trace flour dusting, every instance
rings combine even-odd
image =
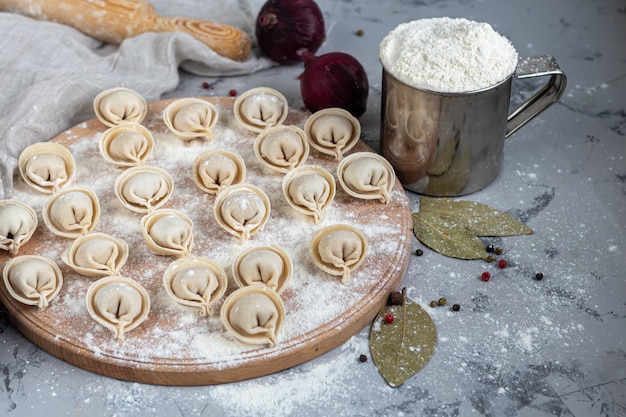
[[[410,241],[405,225],[410,213],[406,196],[399,185],[395,187],[388,204],[352,198],[340,189],[320,224],[315,225],[312,219],[297,212],[289,206],[282,192],[282,174],[273,173],[256,159],[253,148],[255,134],[237,127],[231,107],[218,104],[219,115],[214,141],[196,140],[183,142],[167,131],[159,112],[149,113],[143,124],[153,133],[155,148],[144,164],[168,171],[174,177],[174,192],[162,208],[175,209],[187,214],[193,221],[194,239],[191,255],[206,257],[224,268],[229,278],[229,286],[223,299],[216,303],[212,317],[201,317],[197,309],[179,304],[169,297],[163,286],[163,274],[175,257],[152,254],[143,238],[140,220],[143,215],[125,208],[114,193],[114,182],[124,170],[106,161],[99,151],[98,144],[103,126],[96,125],[97,133],[82,134],[88,126],[79,126],[79,134],[70,129],[59,140],[70,150],[76,161],[77,170],[73,185],[86,185],[99,197],[102,215],[95,230],[125,240],[131,249],[127,260],[118,273],[139,282],[149,292],[151,309],[146,321],[126,334],[123,342],[117,341],[109,331],[88,316],[85,299],[87,290],[96,279],[81,276],[62,263],[60,255],[72,241],[54,235],[41,223],[35,235],[24,250],[47,255],[62,268],[65,284],[58,298],[52,302],[42,317],[43,323],[49,323],[58,340],[70,341],[98,356],[134,361],[135,366],[151,369],[161,363],[183,370],[194,366],[208,371],[245,366],[248,360],[279,358],[285,352],[304,347],[309,339],[317,338],[329,331],[341,332],[358,315],[361,304],[368,305],[376,294],[387,294],[387,280],[402,268]],[[224,298],[236,288],[231,269],[233,260],[246,248],[270,244],[277,244],[288,253],[294,264],[293,277],[281,296],[285,305],[285,321],[279,333],[279,346],[266,348],[242,343],[229,334],[221,323],[219,312]],[[267,224],[245,243],[240,243],[217,224],[212,211],[215,197],[200,190],[191,176],[191,168],[197,156],[205,151],[219,148],[240,154],[246,163],[247,182],[262,189],[270,199],[271,213]],[[368,239],[369,249],[363,264],[352,273],[352,282],[348,285],[340,284],[340,278],[324,273],[313,262],[309,254],[309,243],[312,235],[321,228],[340,223],[359,228]],[[33,191],[22,181],[17,180],[14,198],[33,207],[39,216],[48,197]],[[337,163],[333,158],[312,152],[306,163],[318,165],[328,170],[336,178]],[[303,124],[303,113],[292,112],[287,122]],[[360,143],[360,151],[368,149]]]

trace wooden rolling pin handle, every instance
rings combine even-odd
[[[238,61],[243,61],[248,57],[251,48],[249,36],[240,29],[225,24],[204,20],[180,17],[163,17],[158,15],[150,3],[145,0],[0,0],[0,11],[16,12],[33,18],[58,22],[75,28],[90,36],[103,41],[117,44],[127,38],[147,32],[165,32],[182,31],[187,32],[222,56]]]
[[[251,49],[251,44],[250,39],[245,32],[232,26],[204,20],[190,18],[158,16],[154,21],[153,26],[147,31],[158,32],[169,32],[180,31],[188,33],[198,40],[211,48],[218,54],[232,59],[238,61],[243,61],[248,57]]]

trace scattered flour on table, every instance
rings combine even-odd
[[[446,17],[442,18],[423,19],[401,24],[388,34],[381,43],[379,52],[381,61],[385,69],[398,80],[412,87],[440,92],[467,92],[490,87],[502,81],[512,74],[517,66],[518,56],[514,47],[507,39],[498,33],[487,23],[474,22],[463,18],[452,19]]]
[[[369,352],[369,346],[368,339],[359,334],[353,337],[335,351],[333,355],[323,362],[305,363],[299,368],[285,371],[278,377],[273,375],[261,380],[257,379],[239,382],[235,385],[223,385],[211,387],[211,397],[223,406],[226,411],[232,411],[234,415],[257,416],[284,415],[307,415],[307,405],[312,404],[326,403],[331,409],[333,402],[341,403],[350,399],[354,387],[344,385],[347,379],[356,378],[365,371],[365,363],[362,368],[356,359],[360,353]],[[380,390],[386,390],[387,386],[381,383]]]

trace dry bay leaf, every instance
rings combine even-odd
[[[532,234],[533,231],[509,213],[499,210],[488,205],[472,201],[462,200],[455,200],[448,198],[436,198],[422,197],[420,201],[420,213],[433,213],[443,217],[456,219],[456,221],[464,224],[474,232],[476,236],[511,236]]]
[[[424,213],[420,212],[412,213],[414,234],[422,243],[441,254],[451,257],[463,259],[483,259],[487,258],[488,254],[483,243],[472,230],[462,223],[458,223],[454,219],[450,219],[430,213]]]
[[[437,336],[436,326],[426,311],[418,304],[407,297],[404,304],[386,307],[381,310],[373,322],[370,334],[370,348],[373,360],[383,377],[391,387],[396,387],[402,384],[410,377],[421,370],[429,361],[435,351]],[[394,321],[390,323],[385,323],[384,316],[389,313],[394,314]]]
[[[436,198],[422,197],[420,201],[420,210],[412,214],[414,234],[423,244],[446,256],[464,259],[485,259],[488,255],[478,236],[510,236],[532,234],[532,230],[510,214],[481,203],[463,200],[455,200],[447,198]]]

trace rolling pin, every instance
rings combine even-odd
[[[118,44],[127,38],[147,32],[169,32],[180,31],[188,33],[215,51],[219,55],[238,61],[243,61],[248,57],[251,47],[249,36],[240,29],[224,24],[211,21],[182,17],[171,17],[158,15],[151,4],[146,0],[1,0],[0,11],[7,11],[22,14],[36,19],[53,21],[73,27],[90,36],[109,43]]]

